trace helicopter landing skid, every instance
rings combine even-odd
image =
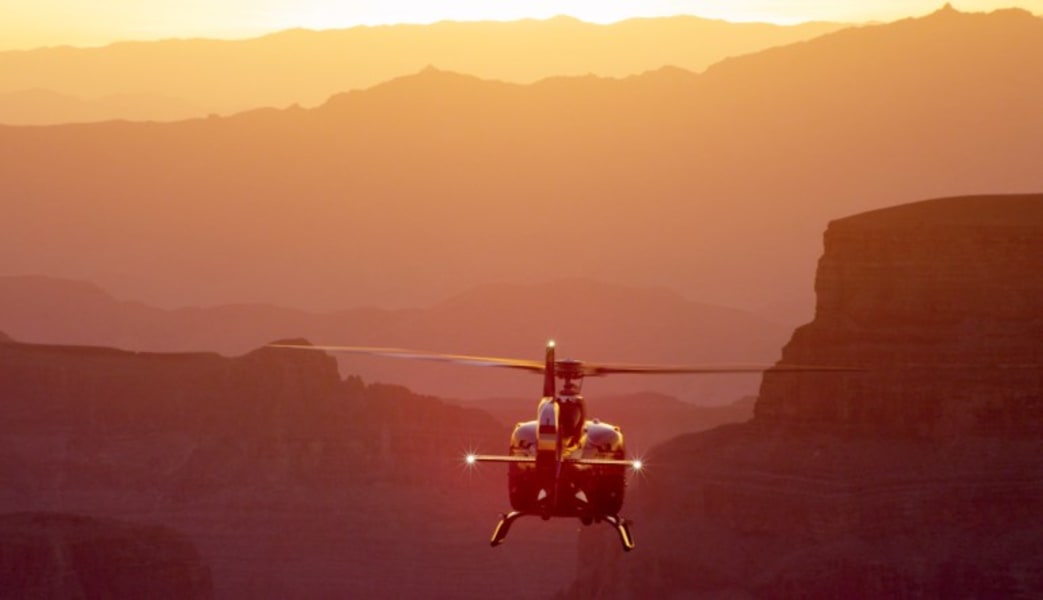
[[[628,552],[634,549],[635,545],[631,534],[628,521],[623,517],[616,515],[604,516],[605,521],[614,527],[618,532],[624,551]]]
[[[490,543],[490,547],[496,547],[504,542],[512,524],[520,517],[535,514],[519,511],[511,511],[513,512],[501,514],[501,518],[494,531]],[[602,519],[615,528],[620,538],[624,551],[629,551],[634,549],[635,545],[630,531],[629,522],[624,518],[617,515],[607,515]]]
[[[495,529],[489,544],[493,547],[500,545],[505,539],[513,522],[519,518],[529,513],[517,511],[503,514]]]

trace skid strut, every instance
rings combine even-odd
[[[628,521],[623,517],[616,515],[605,516],[605,521],[614,527],[618,532],[624,551],[628,551],[633,550],[635,546],[630,530]]]
[[[490,546],[495,547],[504,542],[514,521],[521,517],[533,514],[520,511],[513,511],[508,513],[503,513],[496,527],[490,540]],[[635,546],[629,527],[630,523],[623,517],[616,515],[610,515],[602,517],[608,524],[614,527],[619,535],[622,546],[625,551],[633,550]]]
[[[489,544],[493,547],[500,545],[505,539],[513,522],[527,513],[518,511],[514,511],[500,515],[502,516],[496,527]]]

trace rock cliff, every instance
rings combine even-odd
[[[160,524],[188,535],[212,572],[215,597],[387,597],[391,596],[518,597],[551,593],[568,584],[574,572],[575,524],[519,527],[510,544],[493,552],[487,542],[498,511],[507,507],[504,469],[484,468],[472,473],[462,467],[462,455],[470,449],[495,453],[506,445],[509,429],[479,410],[460,408],[389,385],[367,384],[356,378],[340,380],[334,359],[323,354],[265,348],[233,359],[211,354],[151,354],[90,347],[36,345],[0,341],[0,394],[5,410],[0,426],[0,512],[48,511]],[[533,581],[525,567],[538,562],[542,578]],[[99,560],[108,554],[88,551]],[[530,406],[518,408],[524,417]]]
[[[862,214],[830,223],[817,277],[818,306],[815,321],[799,329],[783,352],[783,361],[864,367],[865,373],[766,374],[753,421],[674,439],[651,452],[643,478],[636,481],[627,512],[637,521],[638,550],[622,557],[604,531],[590,531],[586,542],[606,548],[585,553],[571,597],[711,596],[716,597],[1039,597],[1043,590],[1043,416],[1041,412],[1041,281],[1038,274],[1043,248],[1043,195],[940,199]]]
[[[825,248],[816,277],[817,308],[814,321],[798,329],[784,349],[782,362],[857,366],[866,372],[834,375],[769,373],[764,378],[756,411],[758,421],[792,425],[809,424],[877,433],[946,436],[968,434],[1040,436],[1043,432],[1043,400],[1040,395],[1043,354],[1043,262],[1043,195],[946,198],[879,210],[831,222],[824,236]]]
[[[210,569],[202,562],[196,548],[184,536],[164,527],[135,525],[122,522],[55,513],[20,513],[0,516],[0,598],[119,598],[198,599],[214,598]]]

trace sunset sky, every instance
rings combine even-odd
[[[816,0],[507,0],[383,0],[375,1],[303,0],[0,0],[0,51],[59,45],[103,45],[114,41],[194,37],[241,38],[294,27],[318,29],[396,23],[428,23],[444,20],[503,20],[569,15],[591,22],[608,23],[632,17],[686,14],[736,21],[762,21],[792,23],[813,20],[845,21],[890,20],[933,12],[943,4],[943,0],[875,0],[829,3]],[[951,3],[961,11],[985,11],[1014,6],[1039,14],[1043,13],[1043,0],[961,0]]]

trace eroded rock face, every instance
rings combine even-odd
[[[193,544],[184,536],[166,527],[128,524],[124,522],[57,513],[19,513],[0,516],[0,596],[7,598],[115,598],[204,599],[214,597],[210,570],[202,561]]]
[[[506,446],[510,429],[479,410],[461,408],[390,385],[365,384],[356,377],[341,381],[333,358],[322,353],[265,348],[233,359],[211,354],[152,354],[86,347],[36,345],[0,342],[0,399],[5,413],[0,425],[0,512],[47,511],[159,524],[175,529],[190,538],[211,570],[216,598],[356,597],[526,597],[549,594],[567,584],[574,570],[575,525],[519,527],[502,551],[491,552],[487,541],[499,509],[507,507],[505,469],[465,470],[461,456],[469,450],[497,452]],[[543,578],[532,582],[526,571],[536,553]],[[518,407],[523,417],[531,406]]]
[[[868,367],[860,373],[768,374],[752,421],[680,437],[656,448],[647,459],[647,471],[634,484],[627,513],[636,523],[637,551],[624,556],[607,530],[589,530],[573,597],[753,597],[786,598],[888,597],[1039,597],[1043,590],[1043,426],[1040,360],[1043,291],[1038,273],[1043,249],[1043,195],[941,199],[854,216],[830,224],[818,277],[819,306],[815,321],[798,330],[784,351],[782,362]]]
[[[756,409],[757,420],[780,424],[809,425],[888,434],[947,436],[966,434],[1039,436],[1043,431],[1043,401],[1040,397],[1043,355],[1043,195],[938,199],[875,211],[831,222],[825,234],[825,252],[820,260],[816,281],[817,309],[814,321],[798,329],[784,349],[782,363],[859,366],[866,372],[846,374],[766,374]]]

